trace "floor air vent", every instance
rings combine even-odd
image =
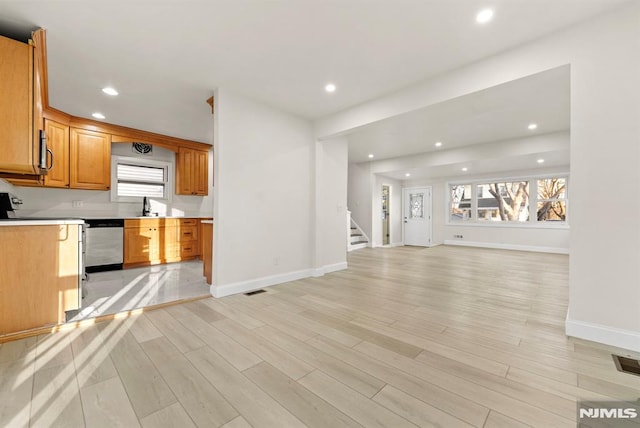
[[[249,292],[243,294],[247,296],[252,296],[258,294],[265,293],[266,291],[267,290],[260,289],[258,290],[256,290]]]
[[[640,376],[640,361],[634,359],[612,354],[617,369],[621,372],[632,374]]]

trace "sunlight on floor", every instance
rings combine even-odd
[[[187,298],[209,295],[209,287],[202,275],[202,263],[198,261],[185,262],[133,269],[96,273],[91,274],[86,285],[86,294],[83,299],[83,308],[71,321],[78,321],[99,316]]]

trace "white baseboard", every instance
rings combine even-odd
[[[240,293],[244,293],[283,283],[289,282],[310,277],[316,277],[323,276],[324,274],[346,269],[348,267],[347,262],[343,262],[312,269],[307,269],[269,276],[219,286],[211,285],[210,292],[212,296],[218,298]]]
[[[451,245],[476,247],[512,250],[522,251],[541,252],[546,253],[569,254],[568,248],[554,247],[533,246],[525,245],[491,243],[479,242],[461,241],[445,240],[444,245]]]
[[[347,251],[349,252],[351,251],[369,247],[371,245],[368,243],[360,243],[362,244],[353,245],[349,245]]]
[[[567,319],[565,323],[565,331],[568,336],[579,338],[621,348],[637,352],[640,352],[640,332],[625,330],[587,322]]]

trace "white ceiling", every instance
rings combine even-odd
[[[563,131],[570,129],[570,72],[568,65],[450,100],[399,116],[374,123],[358,129],[347,135],[349,142],[349,162],[369,161],[368,154],[374,154],[375,160],[433,151],[441,151],[476,144],[524,137],[544,133]],[[530,123],[536,123],[538,128],[532,131],[527,128]],[[434,145],[438,141],[443,143],[439,149]]]
[[[0,4],[0,32],[41,27],[48,30],[50,102],[52,106],[78,116],[87,117],[94,111],[102,111],[110,122],[204,142],[212,142],[212,120],[205,102],[216,87],[226,87],[303,117],[317,118],[349,107],[545,35],[633,0],[491,0],[480,2],[464,0],[290,0],[274,1],[184,0],[162,1],[140,0],[82,0],[3,0]],[[495,19],[483,27],[475,23],[474,17],[479,8],[488,5],[495,8]],[[99,91],[104,85],[113,85],[121,91],[120,97],[109,99]],[[339,87],[335,94],[326,94],[322,88],[330,80]]]
[[[371,124],[357,129],[346,135],[349,143],[349,161],[353,163],[368,163],[376,173],[399,180],[450,178],[501,172],[558,167],[569,170],[569,147],[567,135],[570,128],[570,67],[564,66],[533,75]],[[528,130],[528,124],[537,124],[537,129]],[[565,134],[564,138],[556,138],[559,133]],[[544,163],[538,163],[537,159],[544,159]],[[434,146],[439,140],[441,147]]]

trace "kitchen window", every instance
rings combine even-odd
[[[111,200],[115,202],[137,202],[144,196],[155,199],[171,200],[172,190],[172,165],[168,162],[130,157],[112,156],[112,181],[114,184],[111,190]]]

